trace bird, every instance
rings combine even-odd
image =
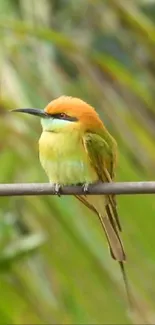
[[[120,235],[122,230],[117,210],[117,204],[115,195],[88,195],[89,191],[89,184],[96,184],[99,182],[113,182],[115,179],[118,152],[116,140],[110,133],[100,118],[97,112],[91,105],[79,98],[68,96],[60,96],[49,103],[44,110],[36,108],[18,108],[11,111],[25,113],[35,115],[41,117],[42,133],[39,140],[39,156],[41,164],[47,175],[50,182],[55,184],[55,188],[56,194],[60,195],[60,190],[63,185],[77,185],[81,184],[83,187],[83,191],[81,195],[75,195],[78,200],[97,215],[104,231],[112,258],[118,262],[120,266],[128,298],[131,306],[131,299],[128,282],[124,265],[126,259],[126,255]]]

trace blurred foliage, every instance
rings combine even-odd
[[[33,117],[7,114],[9,108],[24,107],[37,107],[42,108],[55,97],[64,94],[80,97],[94,105],[107,127],[117,140],[119,145],[119,160],[117,180],[124,181],[154,180],[155,154],[155,110],[154,106],[155,98],[154,92],[155,78],[155,1],[126,0],[52,0],[0,0],[0,39],[1,43],[0,64],[0,182],[8,183],[25,182],[43,182],[48,181],[38,161],[38,140],[41,130],[39,120]],[[1,198],[0,213],[0,324],[53,324],[57,323],[66,324],[155,324],[155,287],[154,283],[155,265],[155,239],[154,235],[155,215],[155,201],[153,195],[118,197],[118,205],[124,232],[123,237],[128,257],[126,266],[130,283],[135,299],[135,314],[129,313],[121,275],[117,263],[111,260],[102,231],[94,215],[73,198],[37,197]]]

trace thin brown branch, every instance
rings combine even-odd
[[[148,194],[155,193],[155,181],[151,181],[147,182],[128,182],[106,183],[100,183],[94,184],[89,186],[89,190],[88,195],[109,194],[125,195],[130,194]],[[31,183],[23,184],[0,184],[0,196],[10,196],[43,195],[55,195],[55,185],[48,183]],[[65,195],[77,195],[84,194],[82,186],[78,185],[72,186],[64,186],[60,188],[60,194]]]

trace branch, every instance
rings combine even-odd
[[[148,182],[128,182],[106,183],[100,183],[94,184],[89,186],[89,191],[88,195],[109,194],[118,194],[116,195],[124,194],[122,195],[131,194],[148,194],[155,193],[155,181],[150,181]],[[0,196],[14,196],[35,195],[55,195],[55,184],[46,183],[30,183],[26,184],[0,184]],[[63,186],[60,190],[60,194],[65,195],[79,195],[84,194],[82,186],[78,186]]]

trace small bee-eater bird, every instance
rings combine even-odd
[[[117,145],[115,140],[107,130],[94,108],[79,98],[75,98],[66,96],[62,96],[50,102],[46,107],[44,111],[34,108],[20,108],[13,111],[27,113],[41,117],[41,122],[43,130],[39,142],[39,151],[40,161],[48,177],[50,182],[57,184],[56,191],[59,192],[59,186],[81,184],[85,184],[84,188],[83,195],[76,195],[77,200],[78,199],[98,216],[106,236],[112,257],[119,262],[125,283],[128,296],[129,297],[128,285],[123,263],[126,259],[126,257],[122,242],[119,235],[121,228],[117,212],[116,200],[114,195],[87,195],[89,190],[88,184],[99,182],[110,182],[114,181],[117,156]]]

